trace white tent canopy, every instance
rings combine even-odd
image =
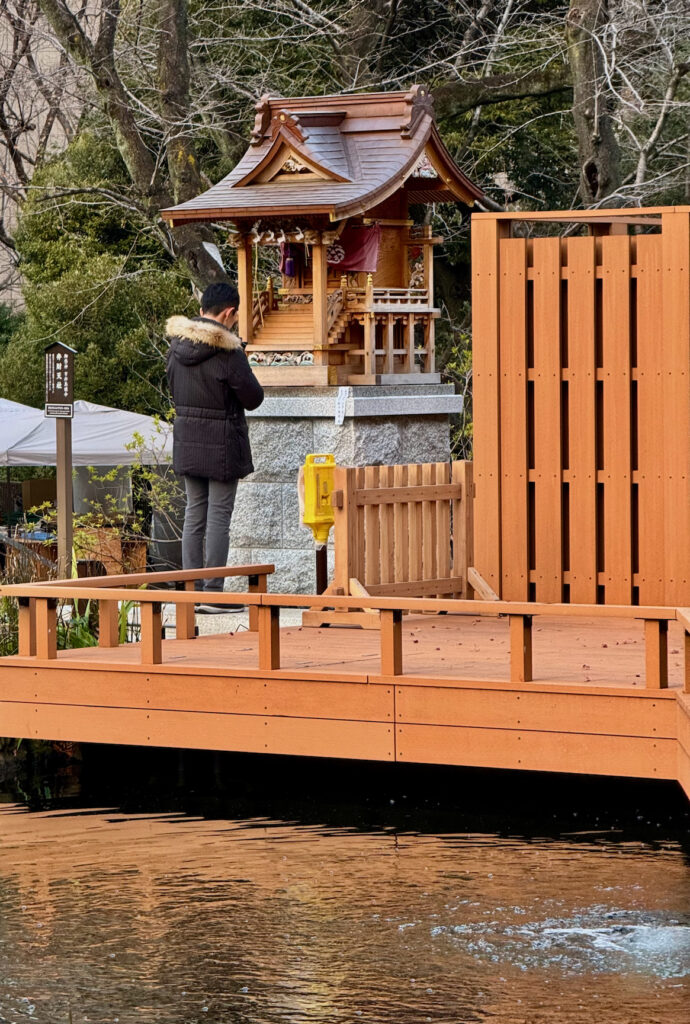
[[[152,417],[79,400],[74,403],[74,413],[72,434],[73,466],[99,466],[130,465],[141,462],[155,465],[168,463],[172,455],[172,428],[167,422],[158,422]],[[56,432],[54,420],[45,417],[43,411],[0,398],[0,466],[43,466],[56,464]],[[143,439],[143,444],[138,443],[132,447],[136,434]]]

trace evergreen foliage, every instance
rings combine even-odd
[[[0,360],[0,395],[38,407],[43,403],[43,354],[45,346],[58,339],[77,350],[75,392],[79,398],[147,413],[166,410],[169,405],[165,388],[163,327],[170,312],[192,309],[189,280],[166,256],[137,213],[100,196],[98,189],[112,190],[127,181],[117,150],[97,130],[89,129],[80,133],[66,151],[35,174],[32,193],[25,203],[16,235],[24,282],[25,316],[6,320],[11,331]],[[0,318],[0,347],[3,343],[3,322]]]

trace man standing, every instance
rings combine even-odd
[[[239,297],[236,287],[225,282],[208,286],[202,296],[199,317],[172,316],[165,327],[170,343],[166,369],[176,411],[173,439],[173,470],[185,480],[186,504],[182,541],[183,569],[226,566],[229,546],[229,528],[239,479],[254,471],[244,410],[257,408],[263,400],[263,389],[252,372],[240,340],[232,331],[237,319]],[[205,595],[223,591],[223,578],[202,581]],[[222,611],[221,606],[201,605],[199,611]]]

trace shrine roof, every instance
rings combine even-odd
[[[256,107],[256,119],[249,148],[233,171],[206,192],[180,205],[162,211],[162,216],[173,224],[214,220],[239,220],[309,214],[337,220],[365,212],[404,186],[411,203],[462,202],[470,205],[483,194],[457,166],[440,138],[434,119],[432,97],[427,87],[418,85],[405,92],[290,98],[263,97]]]

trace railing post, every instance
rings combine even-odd
[[[380,611],[381,673],[381,675],[402,675],[403,667],[402,640],[402,610],[385,610]]]
[[[258,617],[259,668],[263,670],[272,670],[280,668],[279,606],[261,605],[257,607]]]
[[[668,622],[664,620],[645,620],[645,684],[648,689],[668,688]]]
[[[414,372],[415,359],[414,355],[415,319],[415,314],[409,311],[406,321],[404,321],[404,343],[405,353],[403,357],[403,371],[407,373]]]
[[[119,646],[119,605],[117,601],[99,599],[98,605],[99,619],[99,628],[98,643],[100,647],[113,648]]]
[[[194,604],[188,603],[176,605],[175,614],[176,614],[175,635],[175,639],[192,639],[196,636],[195,613]],[[193,592],[197,581],[189,580],[176,584],[176,589],[181,589],[187,592]]]
[[[18,602],[19,607],[18,616],[18,654],[23,657],[34,657],[36,653],[36,616],[35,601],[26,597],[19,597]]]
[[[686,627],[684,630],[684,690],[686,693],[690,693],[690,630]]]
[[[140,606],[141,616],[141,664],[162,664],[162,610],[160,602],[141,602]]]
[[[511,681],[523,682],[532,681],[533,670],[532,659],[532,615],[509,615],[510,643],[510,675]]]
[[[384,367],[384,372],[391,374],[394,372],[394,355],[395,321],[393,315],[389,312],[387,315],[387,320],[385,326],[385,344]]]
[[[37,598],[35,602],[36,606],[35,617],[36,641],[36,656],[41,659],[51,660],[57,658],[57,600],[52,598]]]
[[[267,578],[266,574],[253,574],[248,576],[248,589],[249,593],[267,593]],[[257,631],[259,627],[259,605],[249,605],[249,631]]]

